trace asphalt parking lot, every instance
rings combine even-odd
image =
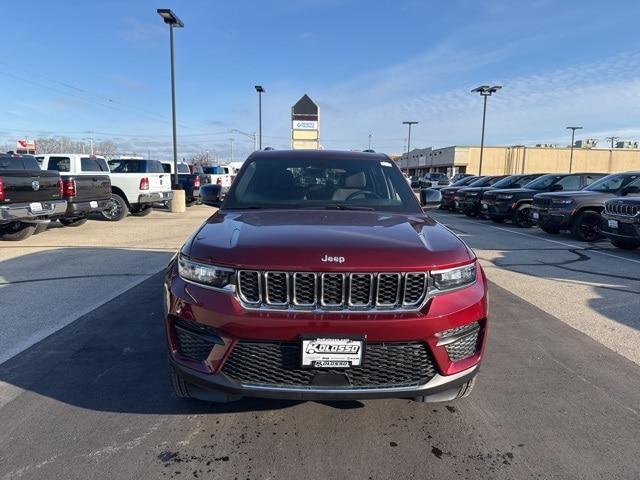
[[[117,225],[101,222],[84,229],[53,228],[18,245],[0,248],[0,301],[3,313],[0,325],[1,352],[21,352],[0,365],[0,479],[29,478],[211,478],[230,479],[305,478],[483,478],[631,479],[640,477],[640,318],[640,254],[611,249],[606,242],[582,244],[562,235],[551,237],[535,230],[523,230],[441,212],[432,215],[464,238],[481,259],[491,282],[490,307],[492,324],[486,358],[473,396],[451,404],[424,405],[405,400],[382,400],[344,403],[282,402],[249,399],[226,405],[180,401],[173,396],[167,379],[159,272],[173,252],[212,209],[196,206],[181,217],[158,211],[145,218],[130,217]]]

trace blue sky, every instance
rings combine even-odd
[[[152,151],[157,158],[170,156],[170,119],[168,30],[154,10],[172,7],[187,27],[176,31],[176,66],[180,156],[207,149],[228,160],[232,137],[237,159],[249,154],[253,141],[229,130],[257,131],[257,99],[253,86],[258,82],[267,88],[263,97],[264,145],[288,148],[290,105],[307,92],[321,107],[321,139],[325,148],[365,148],[371,132],[374,148],[391,153],[401,152],[406,132],[402,120],[419,120],[412,133],[412,146],[438,146],[479,143],[482,102],[468,91],[479,84],[498,83],[505,88],[490,99],[487,128],[487,144],[567,143],[566,125],[584,125],[584,137],[618,136],[631,140],[640,140],[640,38],[637,33],[640,4],[633,1],[602,2],[546,0],[355,1],[346,0],[231,1],[175,0],[171,3],[137,0],[66,1],[4,0],[3,17],[14,19],[3,26],[3,54],[0,58],[0,142],[11,144],[17,139],[45,133],[83,138],[92,130],[97,138],[115,138],[123,150]]]

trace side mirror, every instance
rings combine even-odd
[[[639,186],[635,186],[631,185],[633,186],[628,186],[622,189],[621,191],[621,195],[623,196],[631,194],[635,194],[640,193],[640,188]]]
[[[421,204],[424,209],[435,209],[440,207],[442,199],[441,191],[429,188],[424,188],[426,189],[421,189],[420,194]]]
[[[555,184],[550,187],[550,191],[553,192],[557,191],[561,191],[563,190],[563,186],[559,184]]]
[[[220,207],[222,203],[221,194],[221,185],[213,184],[208,184],[200,187],[200,194],[201,202],[205,205],[213,207]]]

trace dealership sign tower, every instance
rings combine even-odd
[[[292,149],[319,149],[319,107],[305,93],[292,108],[291,121],[292,119]]]

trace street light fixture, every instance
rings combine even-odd
[[[262,113],[261,100],[261,96],[265,91],[265,89],[260,85],[256,85],[254,89],[258,92],[259,102],[259,138],[259,150],[262,150]]]
[[[487,98],[502,88],[502,86],[496,85],[492,86],[486,85],[482,85],[471,90],[472,93],[478,93],[482,96],[484,100],[482,125],[481,144],[480,151],[479,168],[478,175],[480,176],[482,171],[483,155],[484,146],[485,124],[486,118]]]
[[[407,149],[407,153],[411,152],[410,151],[411,135],[411,126],[415,124],[416,124],[420,123],[416,121],[403,121],[402,123],[406,125],[408,125],[408,132]]]
[[[579,130],[584,128],[581,126],[567,126],[566,129],[570,129],[572,131],[570,156],[570,160],[569,173],[572,173],[572,169],[573,155],[575,139],[575,130]]]
[[[171,75],[172,112],[173,145],[174,175],[173,184],[174,182],[174,189],[178,187],[177,147],[176,124],[175,91],[174,57],[174,47],[173,32],[174,28],[183,28],[184,26],[183,22],[169,9],[157,9],[157,13],[163,18],[165,24],[169,24],[170,38],[170,53]]]

